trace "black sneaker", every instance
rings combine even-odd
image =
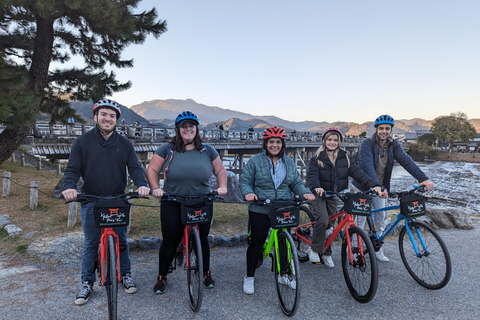
[[[131,294],[135,293],[137,292],[137,288],[131,277],[131,273],[127,273],[121,276],[121,283],[123,286],[126,293]]]
[[[164,276],[158,276],[158,278],[153,290],[154,290],[155,293],[160,294],[165,293],[166,291],[167,278]]]
[[[89,281],[83,281],[82,284],[80,291],[76,297],[75,302],[76,305],[82,305],[88,302],[90,296],[93,291],[93,282]]]
[[[210,271],[207,271],[206,275],[204,275],[204,286],[207,288],[214,288],[215,284],[215,283],[211,276]]]

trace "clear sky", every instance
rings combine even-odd
[[[260,115],[274,115],[290,121],[350,121],[360,123],[373,120],[380,114],[387,113],[398,119],[423,118],[430,121],[438,116],[462,111],[470,118],[480,118],[480,0],[451,1],[433,0],[372,1],[368,0],[248,0],[240,1],[218,0],[187,1],[183,0],[142,0],[139,9],[144,10],[155,7],[161,19],[167,20],[169,30],[158,39],[150,36],[143,45],[133,45],[125,50],[123,58],[134,58],[134,68],[115,70],[119,81],[132,80],[133,86],[129,90],[116,94],[112,98],[129,107],[146,101],[158,99],[192,99],[199,103]]]

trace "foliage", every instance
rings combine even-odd
[[[426,157],[431,157],[435,155],[436,154],[436,150],[434,149],[432,145],[428,145],[427,143],[423,142],[416,142],[418,143],[413,143],[409,144],[409,154],[414,155],[416,155]]]
[[[359,135],[359,137],[364,138],[366,138],[367,137],[367,133],[368,132],[364,131]]]
[[[435,142],[437,140],[436,136],[430,133],[428,134],[424,134],[422,135],[417,139],[418,143],[422,143],[427,145],[428,146],[432,146]]]
[[[432,122],[431,131],[439,140],[446,141],[450,146],[450,152],[452,149],[454,142],[468,142],[476,137],[476,131],[474,127],[467,121],[467,116],[463,113],[453,113],[449,116],[444,116],[438,117]]]

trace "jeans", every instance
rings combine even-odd
[[[82,255],[82,281],[88,281],[95,282],[96,278],[95,269],[95,264],[101,237],[101,229],[96,227],[95,226],[93,210],[93,203],[81,204],[80,213],[84,235],[84,245]],[[129,251],[127,239],[127,227],[119,227],[114,229],[118,236],[121,249],[120,250],[120,266],[121,274],[130,273],[131,271],[131,266],[129,256]]]

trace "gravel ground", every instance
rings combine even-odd
[[[307,263],[301,264],[301,299],[299,309],[293,318],[300,319],[324,318],[332,319],[474,319],[480,317],[479,290],[480,276],[478,270],[480,258],[470,250],[477,245],[480,237],[480,220],[474,219],[474,230],[441,230],[440,234],[448,246],[452,258],[453,272],[449,284],[441,290],[433,291],[423,288],[412,279],[405,269],[398,253],[397,241],[388,241],[384,250],[391,261],[387,263],[379,263],[379,284],[376,296],[370,303],[360,304],[352,298],[345,284],[341,268],[339,246],[334,247],[333,258],[336,266],[332,269]],[[170,275],[166,294],[156,295],[152,291],[156,276],[157,264],[157,253],[153,251],[132,251],[133,276],[140,290],[132,296],[119,291],[119,319],[244,319],[276,319],[284,317],[278,305],[269,259],[257,270],[254,295],[245,295],[242,290],[243,278],[245,271],[245,247],[229,248],[217,248],[212,250],[212,273],[217,284],[215,289],[205,289],[202,308],[197,314],[190,311],[186,289],[186,272],[178,268]],[[89,302],[83,306],[75,306],[73,301],[79,287],[80,267],[47,263],[11,262],[0,254],[0,319],[107,319],[106,293],[104,289],[95,285],[94,292]]]

